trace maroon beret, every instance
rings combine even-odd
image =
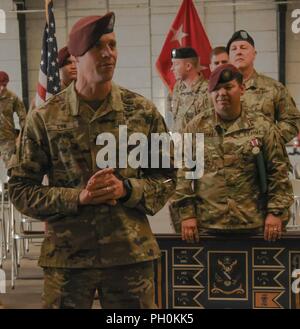
[[[70,56],[70,54],[68,50],[68,47],[66,46],[62,48],[61,48],[58,53],[58,64],[59,68],[61,68],[67,64],[67,61]]]
[[[211,74],[208,85],[208,91],[211,92],[215,90],[216,86],[220,83],[226,83],[235,79],[238,78],[242,81],[243,77],[239,70],[234,66],[230,64],[225,64],[217,67]]]
[[[113,32],[114,25],[115,19],[115,15],[112,11],[103,16],[89,16],[82,18],[74,24],[69,34],[68,47],[70,54],[76,56],[81,56],[85,54],[90,48],[92,48],[102,35]]]
[[[5,86],[7,85],[9,81],[9,77],[7,73],[3,71],[0,71],[0,85]]]

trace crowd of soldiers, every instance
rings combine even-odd
[[[207,88],[207,83],[194,64],[197,59],[194,48],[183,48],[172,51],[172,69],[177,80],[174,89],[171,106],[174,119],[172,132],[181,132],[204,133],[205,147],[204,154],[205,160],[204,164],[205,168],[203,177],[191,188],[189,180],[183,179],[185,170],[179,170],[176,193],[171,199],[170,212],[175,230],[182,233],[183,238],[188,241],[198,239],[198,227],[221,232],[253,232],[257,229],[264,227],[265,238],[269,240],[277,240],[289,219],[289,208],[293,202],[291,186],[288,180],[289,162],[284,145],[298,135],[300,124],[300,113],[288,91],[281,83],[267,76],[257,73],[254,67],[256,52],[254,40],[246,31],[240,30],[233,34],[226,47],[216,47],[211,51],[211,75],[209,83],[213,80],[215,74],[221,68],[218,90],[224,88],[224,95],[215,95],[215,90]],[[242,87],[239,97],[241,102],[239,114],[228,119],[224,110],[220,112],[218,108],[223,101],[227,103],[233,95],[231,95],[232,81],[238,82]],[[270,125],[269,129],[255,127],[254,121],[260,117]],[[226,66],[229,62],[241,73],[241,81],[237,79],[232,66]],[[261,191],[262,180],[268,184],[268,191]],[[248,123],[244,122],[243,112],[249,116]],[[280,156],[282,160],[272,160],[270,156]],[[266,136],[262,135],[262,130],[266,130]],[[234,105],[223,104],[224,108]],[[259,212],[251,214],[251,209]],[[279,178],[275,175],[286,175]],[[256,133],[250,133],[255,128]],[[262,163],[265,168],[261,168]]]
[[[0,72],[0,151],[9,171],[9,193],[11,201],[21,213],[48,223],[47,236],[43,242],[39,264],[44,270],[43,306],[47,308],[91,308],[96,290],[102,308],[155,308],[153,261],[160,257],[160,251],[146,215],[155,215],[169,200],[174,226],[185,241],[199,241],[199,228],[219,233],[234,233],[242,234],[263,231],[266,240],[274,241],[280,237],[289,216],[289,209],[293,200],[292,189],[288,178],[289,162],[284,145],[299,133],[300,115],[291,96],[282,84],[255,71],[254,64],[256,53],[254,41],[245,30],[235,32],[226,47],[214,48],[211,55],[211,77],[207,82],[202,74],[201,60],[195,50],[189,47],[174,49],[170,55],[173,63],[172,70],[177,81],[172,94],[171,110],[173,117],[172,132],[204,133],[204,176],[192,181],[185,178],[186,167],[176,170],[171,153],[170,167],[146,168],[98,168],[96,164],[97,153],[101,147],[96,141],[98,134],[104,132],[112,134],[118,142],[118,127],[125,124],[131,133],[143,133],[150,138],[151,134],[170,133],[164,120],[153,103],[136,93],[117,85],[112,81],[117,58],[117,45],[114,30],[115,15],[111,12],[103,16],[89,16],[81,19],[71,28],[67,46],[59,52],[59,64],[63,89],[37,109],[33,104],[25,119],[25,110],[20,100],[6,88],[9,78],[4,72]],[[13,111],[19,115],[22,132],[19,139],[13,124]],[[49,181],[48,185],[41,184],[46,174]],[[3,127],[11,130],[7,135]],[[162,153],[160,146],[156,152]]]

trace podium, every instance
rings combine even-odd
[[[192,244],[182,241],[180,235],[171,234],[155,235],[161,250],[161,258],[155,262],[155,290],[156,302],[159,308],[168,309],[199,309],[203,308],[222,309],[230,308],[238,309],[242,308],[249,309],[271,309],[300,308],[300,268],[300,232],[286,232],[280,241],[273,242],[263,241],[263,235],[217,235],[201,234],[199,243]]]

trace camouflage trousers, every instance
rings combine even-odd
[[[154,280],[153,261],[139,263],[102,269],[88,269],[44,268],[44,280],[43,307],[53,309],[88,309],[92,307],[96,290],[97,290],[100,303],[102,308],[107,309],[150,309],[157,308],[154,301]]]

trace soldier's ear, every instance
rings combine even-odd
[[[241,85],[240,83],[241,95],[241,96],[244,95],[246,88],[245,84],[243,82]]]
[[[191,70],[192,66],[193,65],[189,62],[186,62],[186,70],[189,71]]]

